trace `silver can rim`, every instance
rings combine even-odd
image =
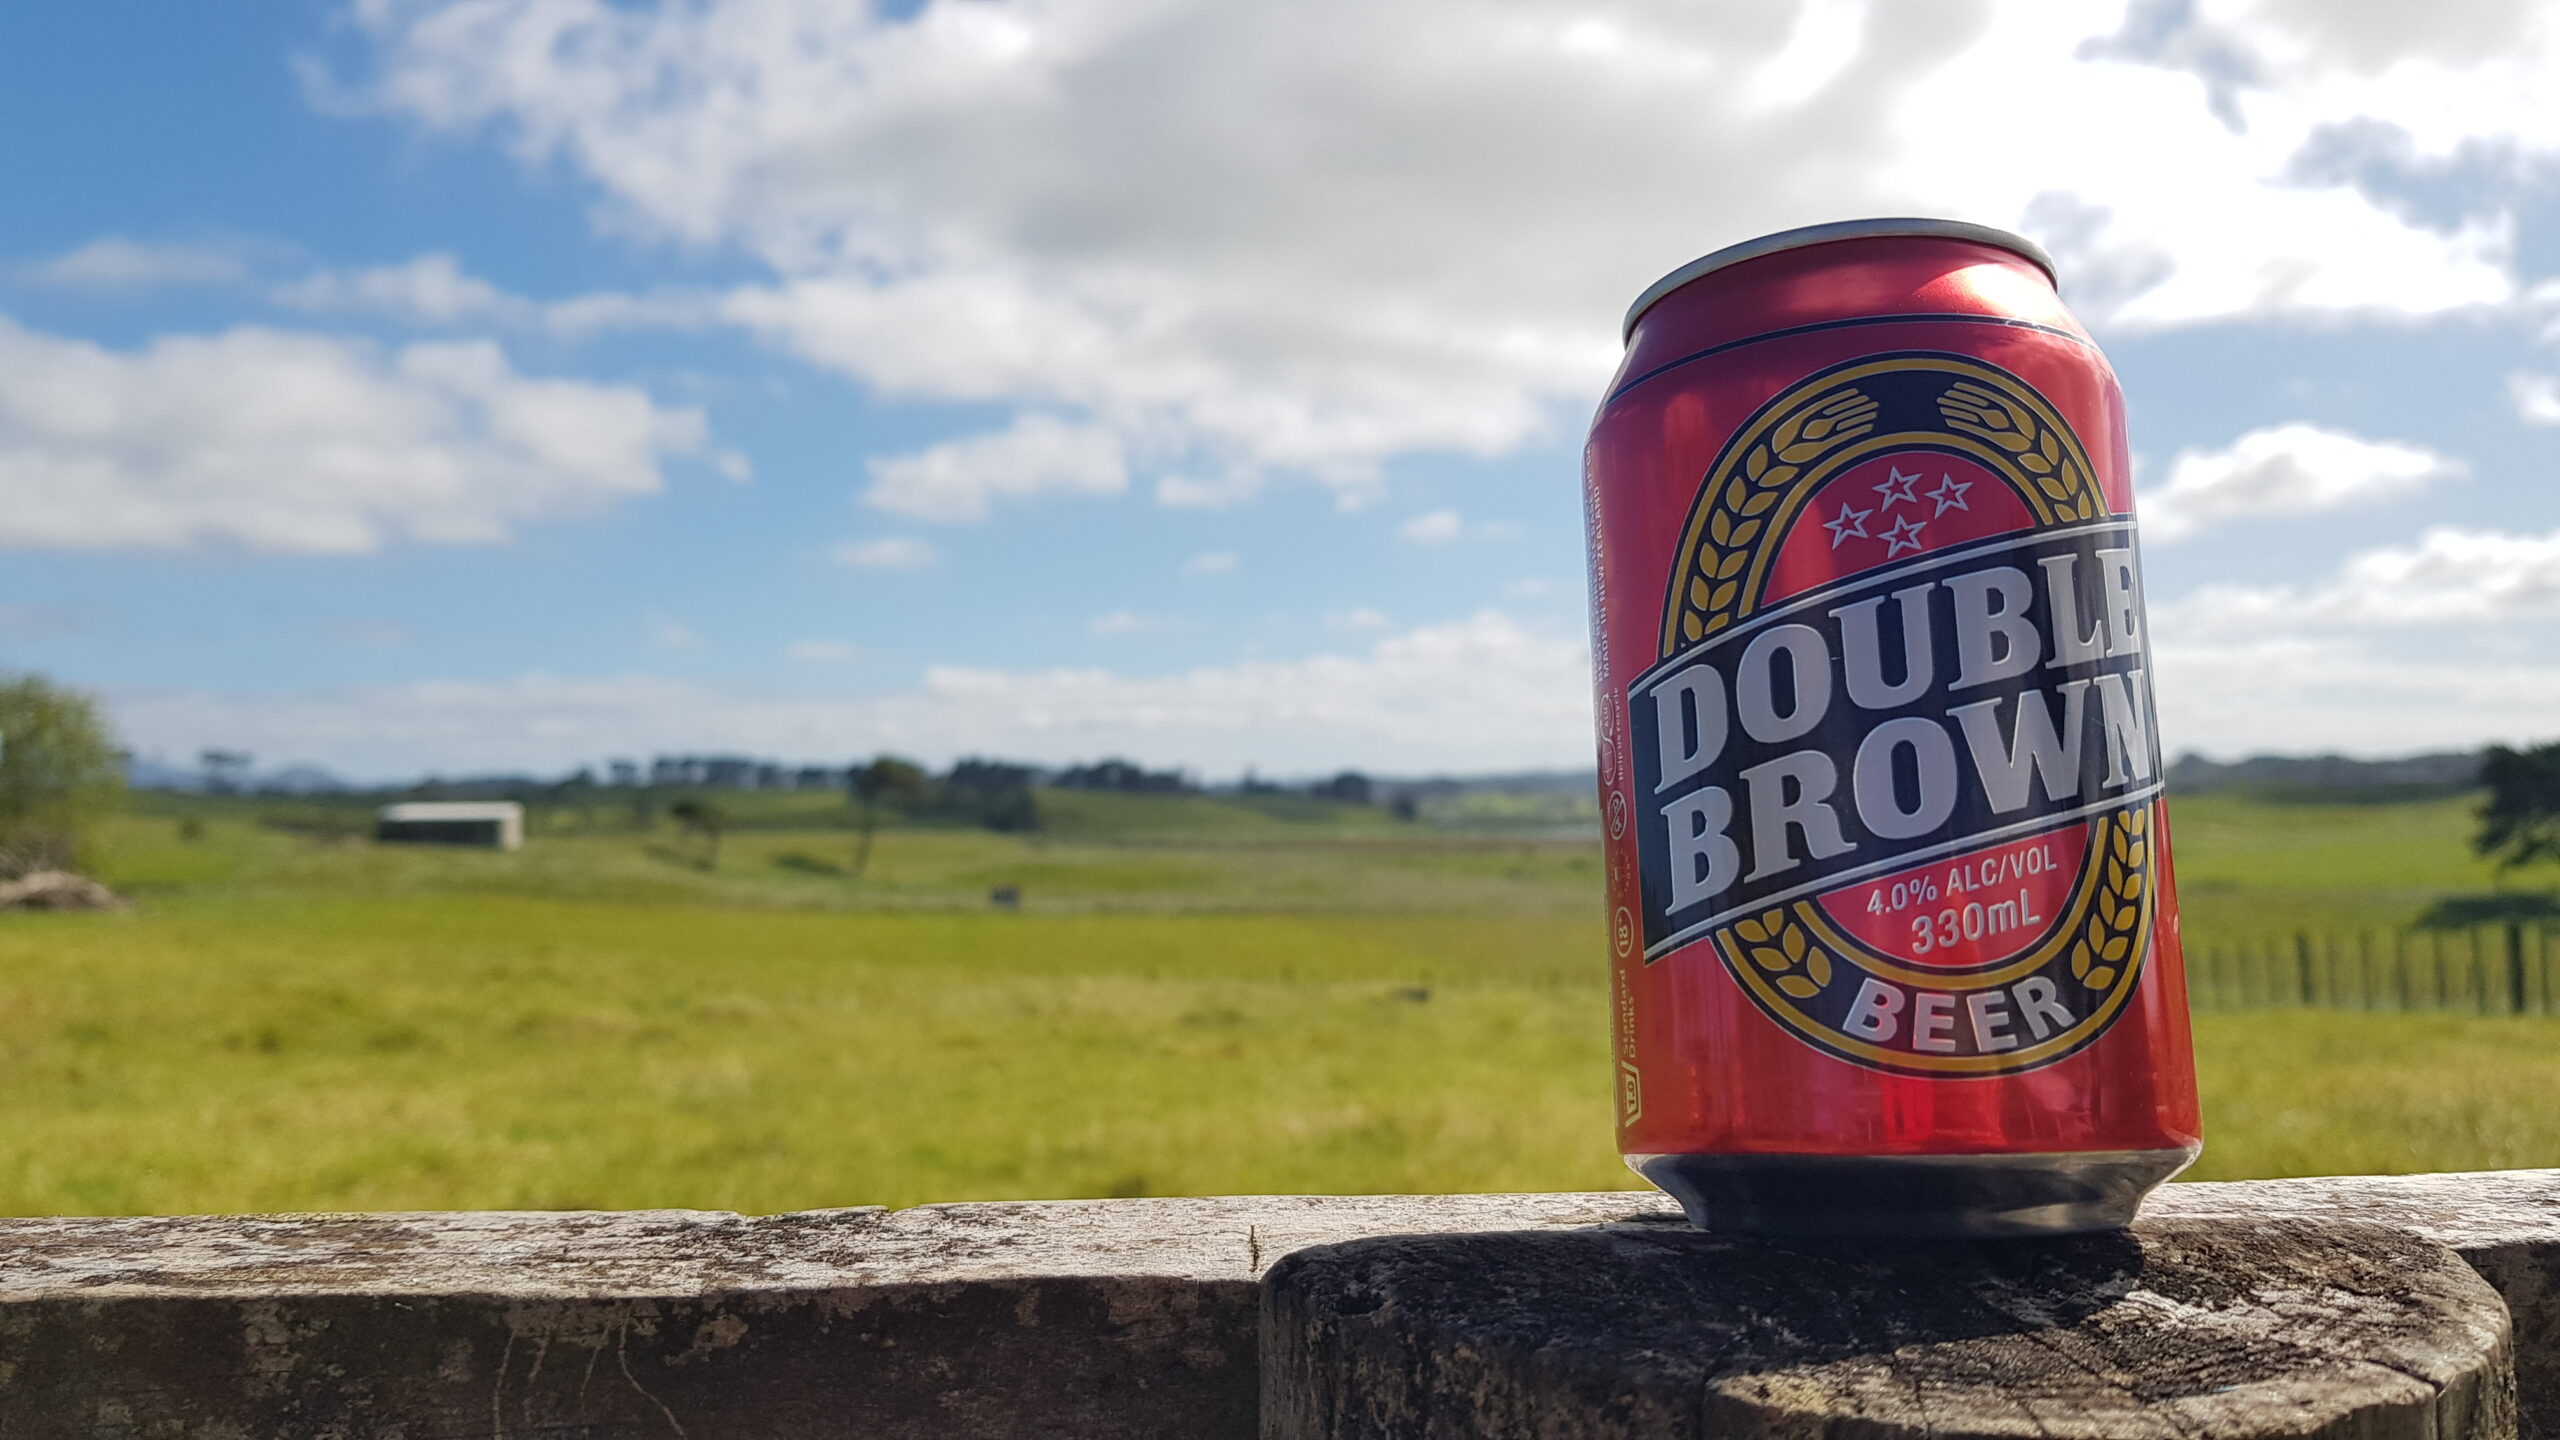
[[[1715,250],[1668,273],[1644,291],[1628,310],[1622,328],[1622,344],[1631,339],[1633,330],[1644,313],[1671,292],[1716,271],[1748,261],[1794,249],[1845,240],[1899,237],[1951,238],[1976,242],[2011,251],[2037,264],[2058,286],[2058,275],[2052,258],[2036,243],[2015,233],[1974,222],[1928,217],[1883,217],[1823,223],[1775,232]]]

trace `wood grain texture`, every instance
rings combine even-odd
[[[1716,1238],[1676,1225],[1635,1223],[1537,1232],[1387,1237],[1297,1251],[1264,1279],[1261,1419],[1263,1440],[1599,1440],[1603,1437],[1839,1440],[2144,1440],[2352,1437],[2359,1440],[2509,1440],[2517,1429],[2508,1315],[2497,1294],[2451,1251],[2405,1230],[2335,1220],[2150,1221],[2129,1232],[2033,1241],[1783,1244]]]

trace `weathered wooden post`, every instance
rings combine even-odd
[[[2509,1440],[2517,1426],[2509,1315],[2494,1290],[2449,1250],[2407,1232],[2347,1221],[2165,1220],[2110,1234],[2005,1242],[1775,1244],[1714,1237],[1675,1223],[1373,1239],[1297,1251],[1269,1271],[1262,1291],[1261,1440],[1969,1440],[2126,1440],[2143,1437],[2225,1440]]]

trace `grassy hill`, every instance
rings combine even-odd
[[[869,874],[852,877],[850,818],[834,796],[740,796],[716,868],[662,818],[644,828],[627,805],[541,807],[527,849],[512,855],[376,846],[358,837],[369,805],[145,795],[106,835],[98,865],[137,905],[116,915],[0,915],[0,1211],[28,1213],[449,1207],[678,1205],[770,1210],[853,1203],[1128,1193],[1566,1188],[1632,1184],[1610,1147],[1597,843],[1538,814],[1509,829],[1478,814],[1439,825],[1300,799],[1043,792],[1044,830],[1019,836],[902,821],[878,835]],[[2560,1163],[2560,1020],[2258,1011],[2200,1017],[2211,1176]],[[2490,885],[2464,847],[2470,801],[2321,805],[2226,792],[2176,801],[2173,839],[2192,937],[2406,923],[2437,898]],[[1019,912],[989,907],[996,885],[1021,887]]]

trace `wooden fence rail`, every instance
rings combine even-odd
[[[2455,929],[2298,933],[2235,942],[2190,943],[2186,951],[2190,1003],[2198,1010],[2295,1008],[2560,1015],[2560,932],[2538,923],[2508,922]]]

